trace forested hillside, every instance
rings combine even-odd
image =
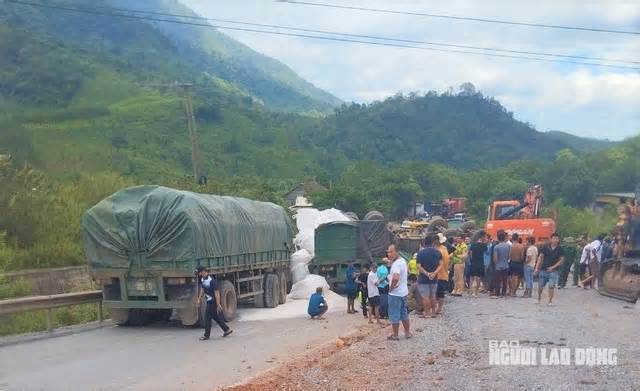
[[[88,68],[97,68],[103,61],[135,83],[186,81],[200,80],[205,88],[209,84],[229,84],[230,89],[239,91],[259,106],[264,105],[271,109],[296,112],[327,112],[340,103],[338,99],[297,76],[290,68],[275,60],[260,54],[212,28],[156,22],[142,19],[123,18],[109,15],[114,13],[129,14],[113,11],[113,7],[192,16],[197,15],[176,0],[152,0],[133,3],[121,0],[77,0],[69,5],[98,14],[71,12],[4,2],[0,8],[0,21],[4,28],[3,41],[11,38],[7,30],[34,36],[52,46],[52,51],[60,51],[57,47],[72,48],[73,57],[80,57]],[[64,69],[64,62],[57,61],[46,63],[33,61],[43,68],[49,67],[48,73],[75,74],[73,69]],[[42,81],[37,72],[20,74],[23,82],[36,85]],[[97,75],[90,73],[74,76],[78,84]],[[72,99],[74,90],[70,88],[61,98]],[[164,17],[164,19],[180,21],[185,18]],[[21,54],[29,58],[29,52]]]
[[[401,218],[406,205],[418,200],[433,200],[445,196],[468,196],[471,214],[482,219],[489,198],[522,194],[528,183],[542,183],[555,207],[579,217],[578,209],[587,206],[598,191],[630,191],[640,179],[640,138],[635,138],[606,149],[602,142],[559,134],[542,133],[521,122],[495,99],[483,95],[467,82],[456,92],[400,95],[370,104],[345,104],[331,112],[338,100],[310,85],[280,63],[259,54],[212,29],[159,24],[94,15],[66,14],[2,2],[0,9],[0,156],[0,256],[0,270],[83,263],[79,223],[82,212],[105,196],[127,185],[153,183],[210,193],[236,195],[277,202],[294,183],[313,178],[330,189],[311,198],[320,206],[335,206],[360,213],[377,208],[392,218]],[[183,97],[177,88],[159,86],[176,80],[193,82],[194,103],[204,170],[209,179],[207,186],[195,186],[191,174],[191,144],[187,136]],[[151,1],[138,4],[170,12],[190,12],[173,0]],[[85,0],[83,4],[127,6],[124,0],[102,0],[96,4]],[[570,233],[590,223],[577,220],[563,229]]]

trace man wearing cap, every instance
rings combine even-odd
[[[213,319],[223,331],[223,338],[234,332],[227,325],[224,320],[222,314],[222,308],[220,298],[220,293],[216,281],[203,266],[199,266],[196,270],[200,280],[201,288],[197,302],[199,308],[203,297],[206,296],[205,327],[204,335],[199,339],[204,341],[210,339],[211,325],[211,320]]]

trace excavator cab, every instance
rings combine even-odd
[[[598,290],[602,294],[635,303],[640,296],[640,211],[637,206],[638,200],[629,209],[630,215],[624,225],[623,229],[622,242],[618,244],[624,246],[623,254],[622,258],[611,260],[602,264],[601,269],[601,283]]]

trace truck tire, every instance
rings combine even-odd
[[[448,228],[448,222],[440,216],[436,216],[431,219],[427,228],[427,231],[433,233],[440,232]]]
[[[129,316],[129,310],[127,309],[115,308],[111,308],[110,311],[110,317],[114,323],[120,326],[124,326],[128,324]]]
[[[200,319],[200,311],[194,302],[193,304],[188,307],[179,309],[177,310],[177,314],[181,321],[182,325],[190,327],[199,325]]]
[[[261,286],[258,288],[264,291],[263,292],[255,296],[254,297],[254,306],[258,308],[264,308],[265,306],[265,302],[266,282],[266,276],[263,276],[262,280],[261,281]]]
[[[365,214],[363,220],[384,220],[384,216],[381,212],[374,210],[372,210]]]
[[[279,303],[280,291],[280,287],[279,280],[277,275],[273,273],[268,273],[265,278],[265,292],[264,296],[265,306],[269,308],[275,308]]]
[[[452,229],[447,229],[444,233],[445,237],[447,237],[447,238],[460,236],[463,234],[462,230],[458,229],[459,228],[454,228]]]
[[[286,301],[287,296],[288,292],[288,284],[287,275],[285,271],[281,270],[277,272],[280,288],[279,293],[280,291],[279,298],[279,304],[284,304]]]
[[[223,310],[223,314],[226,321],[231,321],[236,318],[237,310],[237,298],[235,288],[232,282],[227,280],[223,280],[220,284],[219,291],[220,289],[220,297],[221,303]]]
[[[465,222],[460,226],[460,229],[465,232],[470,232],[475,230],[476,228],[476,224],[474,220],[469,220]]]
[[[128,317],[129,317],[127,324],[133,326],[142,326],[150,322],[151,318],[149,311],[142,309],[129,309],[129,313]]]
[[[172,309],[157,309],[155,310],[151,310],[149,315],[151,320],[154,321],[165,321],[163,322],[169,321],[172,315],[173,311]]]

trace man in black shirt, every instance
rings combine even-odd
[[[549,298],[548,305],[552,305],[554,290],[558,282],[559,274],[558,270],[564,261],[564,252],[560,244],[559,234],[555,233],[551,237],[550,243],[544,246],[539,254],[534,273],[539,274],[538,303],[540,303],[543,289],[548,284],[548,292]]]
[[[369,271],[366,264],[362,266],[361,273],[359,274],[357,279],[358,289],[361,294],[361,304],[363,316],[366,318],[368,317],[367,310],[367,298],[368,300],[367,283],[368,275]]]
[[[234,332],[226,324],[222,315],[222,308],[220,298],[220,293],[216,281],[203,266],[199,266],[196,270],[200,279],[201,288],[197,302],[199,308],[203,296],[206,296],[205,329],[204,337],[200,337],[200,340],[207,340],[210,338],[211,326],[211,319],[215,320],[224,333],[223,338]]]

